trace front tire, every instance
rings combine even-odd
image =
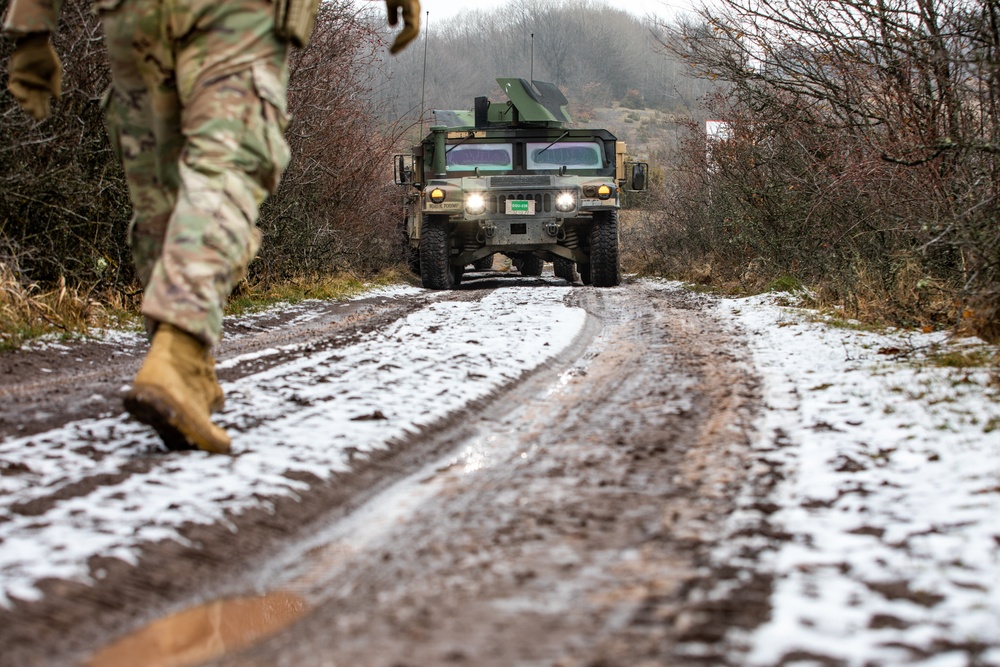
[[[561,278],[572,284],[574,280],[574,261],[560,257],[556,257],[553,262],[554,274],[556,277]]]
[[[493,269],[494,255],[490,255],[479,259],[473,262],[473,266],[475,270],[480,271],[485,271]]]
[[[533,255],[528,255],[523,258],[519,270],[522,276],[541,276],[544,266],[544,260]]]
[[[618,210],[594,212],[593,217],[593,225],[590,236],[590,277],[594,287],[612,287],[620,284],[619,246],[618,229]]]
[[[461,279],[461,267],[456,268],[451,266],[451,244],[449,232],[447,226],[447,218],[442,216],[427,216],[424,220],[421,231],[419,252],[420,258],[420,272],[422,284],[425,288],[437,290],[446,290],[453,289]]]

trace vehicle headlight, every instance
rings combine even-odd
[[[471,193],[466,199],[465,208],[467,213],[471,215],[479,215],[485,212],[486,206],[485,198],[480,193]]]
[[[562,193],[557,196],[555,206],[558,211],[565,212],[572,211],[575,207],[576,204],[574,195],[570,193]]]
[[[602,200],[606,200],[610,198],[613,193],[612,189],[609,185],[603,184],[598,187],[597,194],[598,198]]]
[[[433,203],[438,204],[442,203],[445,200],[446,194],[444,190],[440,188],[433,188],[429,194],[430,199]]]

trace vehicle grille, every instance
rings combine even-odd
[[[501,188],[518,188],[527,187],[531,188],[542,187],[549,187],[552,183],[552,177],[547,175],[514,175],[512,176],[495,176],[490,179],[490,187]]]

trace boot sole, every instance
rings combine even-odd
[[[217,453],[228,453],[230,443],[217,443],[199,433],[194,429],[186,428],[179,416],[180,411],[167,399],[154,392],[133,389],[125,397],[123,401],[126,411],[140,422],[154,428],[168,450],[177,451],[201,450]]]

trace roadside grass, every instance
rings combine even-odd
[[[325,300],[341,300],[358,295],[372,288],[412,281],[410,272],[402,267],[393,267],[379,272],[375,277],[365,278],[350,272],[331,275],[302,275],[279,283],[253,284],[246,281],[240,284],[230,297],[226,309],[226,315],[235,316],[256,313],[281,303],[295,304],[308,299]]]
[[[853,331],[873,333],[884,333],[892,328],[883,322],[864,321],[847,317],[838,308],[828,306],[815,309],[815,313],[811,314],[808,319],[815,322],[822,323],[829,327]]]
[[[749,296],[769,292],[785,292],[790,299],[819,310],[847,327],[896,328],[909,330],[973,332],[988,342],[1000,342],[1000,334],[993,341],[986,326],[992,319],[988,305],[968,303],[961,286],[927,275],[922,259],[900,255],[888,265],[870,259],[830,264],[830,256],[795,256],[796,246],[781,250],[794,239],[775,238],[769,246],[771,252],[761,254],[754,243],[739,242],[713,218],[685,220],[674,199],[661,195],[619,213],[622,264],[625,271],[638,276],[660,277],[690,284],[692,289],[733,297]]]
[[[63,279],[53,288],[43,289],[39,284],[22,280],[16,267],[6,263],[0,263],[0,351],[18,350],[29,341],[45,337],[68,339],[86,337],[92,328],[136,329],[140,324],[140,319],[134,309],[129,307],[122,296],[113,292],[99,293],[79,287],[68,286]]]
[[[130,299],[117,292],[109,290],[103,292],[68,286],[62,281],[52,289],[44,289],[39,284],[22,280],[16,267],[0,262],[0,352],[18,350],[31,341],[53,337],[60,340],[83,338],[91,335],[91,329],[141,331],[143,327],[138,299]],[[235,316],[258,312],[281,303],[297,303],[307,299],[338,300],[354,296],[374,287],[412,281],[412,275],[403,267],[392,267],[369,279],[350,273],[331,275],[305,275],[279,283],[267,284],[251,284],[245,281],[236,288],[227,305],[225,314]]]
[[[915,334],[948,333],[947,339],[930,345],[902,344],[872,350],[886,358],[918,368],[939,368],[953,371],[956,383],[975,379],[975,383],[1000,389],[1000,347],[990,342],[972,341],[977,331],[967,313],[960,316],[958,299],[942,285],[930,284],[910,267],[905,267],[890,288],[880,291],[871,288],[869,276],[863,276],[851,291],[845,290],[832,276],[812,281],[794,273],[778,271],[769,272],[760,262],[741,267],[710,251],[697,254],[666,248],[656,241],[656,229],[648,230],[655,218],[652,211],[628,210],[620,215],[623,226],[623,269],[636,276],[679,281],[690,291],[732,298],[749,297],[770,292],[772,304],[798,311],[791,321],[778,326],[792,326],[795,321],[811,322],[835,329],[872,334]],[[988,430],[1000,429],[1000,423],[990,422]]]
[[[952,349],[933,351],[927,355],[926,359],[929,364],[943,368],[960,369],[993,369],[1000,368],[1000,352],[995,348],[990,348],[983,346],[969,349]]]

